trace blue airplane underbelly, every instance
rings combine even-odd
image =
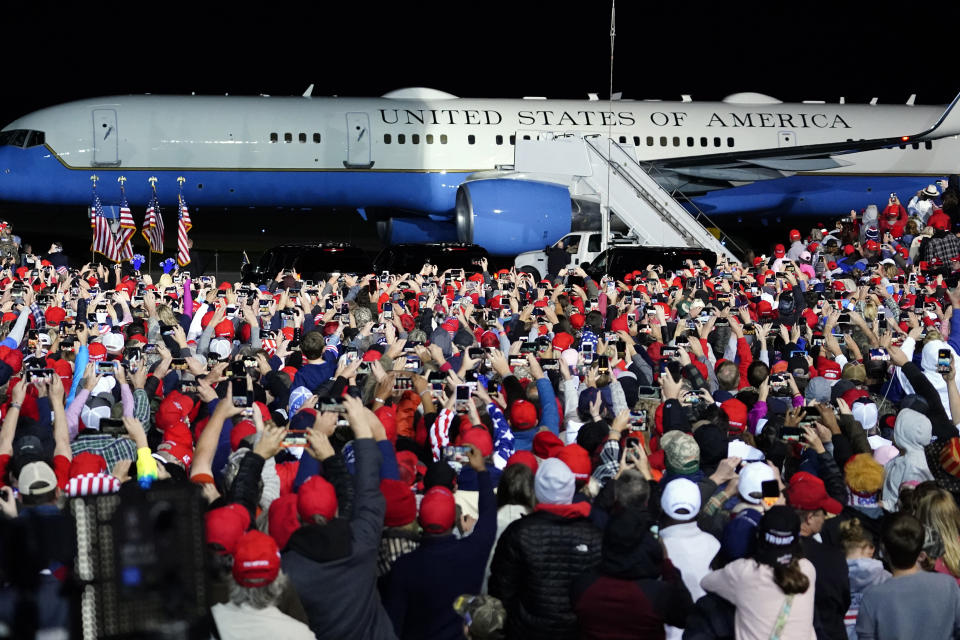
[[[937,177],[926,176],[856,175],[833,174],[829,175],[797,175],[773,180],[759,181],[746,185],[728,189],[715,191],[693,199],[697,206],[710,216],[764,212],[785,215],[795,215],[842,216],[853,210],[860,211],[869,204],[877,204],[882,210],[891,193],[897,193],[902,203],[907,203],[917,191],[936,181]]]

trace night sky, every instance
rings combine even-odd
[[[74,9],[72,14],[6,16],[0,44],[4,88],[0,119],[5,123],[36,108],[83,97],[131,93],[299,95],[312,82],[316,95],[373,96],[404,86],[429,86],[464,97],[517,98],[525,95],[584,99],[589,92],[608,94],[610,53],[610,1],[565,3],[390,3],[385,10],[363,2],[317,3],[317,10],[281,4],[224,5],[223,14],[193,13],[205,3],[187,5],[126,3],[123,8]],[[878,4],[866,10],[841,3],[716,4],[704,9],[690,3],[621,2],[617,6],[614,88],[628,98],[678,99],[681,93],[713,101],[738,91],[759,91],[784,100],[868,101],[875,95],[883,102],[902,103],[914,92],[919,104],[945,104],[960,91],[960,80],[948,77],[958,60],[955,25],[960,17],[960,7],[909,10],[905,5],[885,14]]]
[[[588,93],[608,94],[610,55],[610,2],[567,3],[467,2],[374,4],[317,2],[315,9],[277,3],[221,5],[219,14],[200,1],[188,5],[128,3],[114,7],[75,5],[26,14],[5,10],[0,38],[0,71],[4,88],[0,102],[0,126],[38,108],[76,99],[115,94],[299,95],[314,82],[314,95],[377,96],[401,87],[428,86],[463,97],[516,98],[527,96],[585,99]],[[614,86],[625,98],[679,100],[681,94],[691,94],[694,100],[718,100],[737,91],[758,91],[785,101],[816,100],[858,102],[902,103],[915,92],[918,104],[947,104],[960,90],[956,28],[960,21],[960,5],[924,8],[912,2],[885,14],[878,3],[866,9],[838,3],[716,3],[708,5],[619,0],[617,11]],[[209,209],[195,214],[195,236],[200,244],[219,243],[223,250],[251,249],[251,253],[282,240],[298,240],[306,234],[349,240],[374,251],[378,243],[374,230],[355,214],[332,216],[302,214],[298,218]],[[0,203],[0,213],[40,244],[52,236],[44,210],[64,221],[75,214],[80,224],[63,224],[57,234],[82,253],[88,244],[82,213]],[[255,229],[261,233],[223,239],[226,229]]]

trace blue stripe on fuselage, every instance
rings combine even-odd
[[[119,204],[118,176],[125,175],[128,200],[134,205],[148,202],[151,190],[146,178],[156,176],[161,204],[175,205],[178,175],[186,178],[184,195],[191,206],[387,207],[447,215],[454,210],[456,190],[469,173],[360,170],[136,170],[108,167],[72,170],[59,161],[45,145],[24,149],[6,146],[0,148],[0,199],[25,202],[86,205],[90,202],[90,175],[95,174],[100,178],[98,189],[104,204]],[[859,210],[869,204],[884,204],[892,191],[898,193],[902,202],[907,202],[915,192],[936,181],[936,176],[838,175],[798,175],[711,192],[693,200],[708,215],[766,212],[787,215],[843,215],[851,209]]]
[[[131,204],[148,202],[151,194],[148,177],[158,177],[157,189],[161,204],[176,205],[178,191],[177,176],[185,177],[184,194],[189,205],[203,206],[380,207],[411,209],[428,213],[451,213],[454,208],[457,188],[468,173],[421,172],[361,170],[139,170],[120,167],[68,168],[44,146],[24,149],[6,146],[0,148],[0,199],[25,202],[87,205],[91,198],[91,175],[98,175],[98,191],[104,204],[118,204],[120,197],[117,176],[126,176],[126,195]]]

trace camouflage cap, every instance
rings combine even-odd
[[[466,594],[458,597],[454,602],[453,607],[457,614],[462,617],[469,630],[470,636],[473,640],[501,640],[504,636],[504,626],[506,618],[506,611],[501,601],[494,597],[486,595],[474,595]]]

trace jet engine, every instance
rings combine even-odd
[[[523,180],[495,178],[465,182],[459,186],[456,198],[456,228],[458,241],[479,244],[495,255],[512,255],[531,250],[540,249],[555,242],[571,229],[571,198],[567,186]]]

